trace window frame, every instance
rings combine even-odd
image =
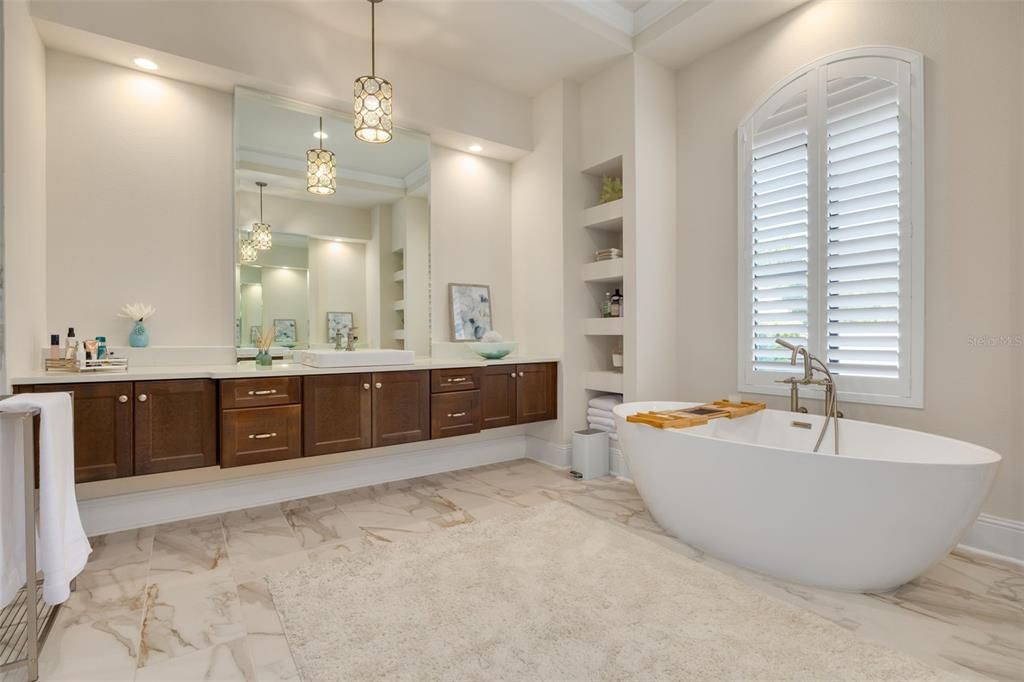
[[[825,94],[829,67],[856,59],[869,58],[897,61],[896,67],[910,70],[900,97],[901,135],[901,195],[900,210],[900,373],[898,379],[836,376],[841,402],[920,408],[924,407],[925,203],[923,56],[918,52],[898,47],[874,46],[839,51],[820,58],[787,75],[756,103],[737,128],[738,326],[737,343],[737,380],[740,393],[788,395],[790,387],[774,382],[789,375],[753,371],[751,345],[753,324],[752,269],[753,243],[752,206],[751,196],[753,135],[756,122],[766,114],[765,107],[801,87],[800,80],[807,80],[808,118],[808,327],[810,351],[824,359],[827,341],[822,318],[827,311],[814,304],[826,287],[827,254],[822,242],[827,228],[827,204],[825,176]],[[876,75],[865,69],[864,75]]]

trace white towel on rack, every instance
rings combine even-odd
[[[589,401],[589,407],[610,411],[616,406],[622,403],[622,396],[617,394],[609,394],[596,397]]]
[[[34,393],[18,395],[0,402],[0,410],[13,411],[36,407],[41,410],[39,466],[39,505],[37,554],[38,568],[44,574],[43,599],[48,604],[62,603],[70,597],[70,583],[85,567],[91,548],[80,519],[74,485],[74,462],[73,417],[71,397],[68,393]],[[6,450],[2,455],[8,459],[12,453]],[[24,546],[20,552],[24,564]],[[14,454],[20,458],[21,450]]]
[[[26,581],[25,542],[25,502],[23,430],[17,422],[4,420],[0,425],[0,608],[6,607],[15,597]]]

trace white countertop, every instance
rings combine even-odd
[[[199,378],[220,379],[255,378],[267,376],[290,376],[439,369],[480,367],[548,362],[558,362],[560,358],[548,356],[508,356],[500,360],[479,360],[451,358],[435,358],[419,359],[412,364],[357,367],[315,368],[294,362],[275,361],[271,368],[257,368],[253,361],[244,361],[233,365],[155,366],[130,367],[126,372],[104,372],[64,373],[39,371],[33,374],[11,378],[11,385],[29,385],[185,379],[195,379]]]

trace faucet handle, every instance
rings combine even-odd
[[[778,383],[791,384],[801,383],[801,380],[796,377],[788,377],[784,379],[775,380],[774,383]]]

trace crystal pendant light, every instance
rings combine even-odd
[[[256,250],[264,251],[272,249],[272,237],[271,226],[263,221],[263,188],[267,186],[266,182],[257,181],[256,184],[259,188],[260,196],[260,217],[259,222],[253,223],[250,238],[252,245]]]
[[[358,139],[371,143],[386,143],[392,139],[392,85],[386,80],[375,75],[375,5],[383,0],[368,0],[371,4],[371,75],[356,78],[354,88],[354,122],[355,134]]]
[[[248,264],[256,262],[258,255],[258,253],[250,237],[243,234],[240,239],[239,248],[239,260],[241,264]]]
[[[309,149],[307,153],[307,191],[314,194],[323,195],[330,195],[336,192],[336,165],[334,152],[323,149],[323,120],[321,116],[320,123],[319,148]]]

